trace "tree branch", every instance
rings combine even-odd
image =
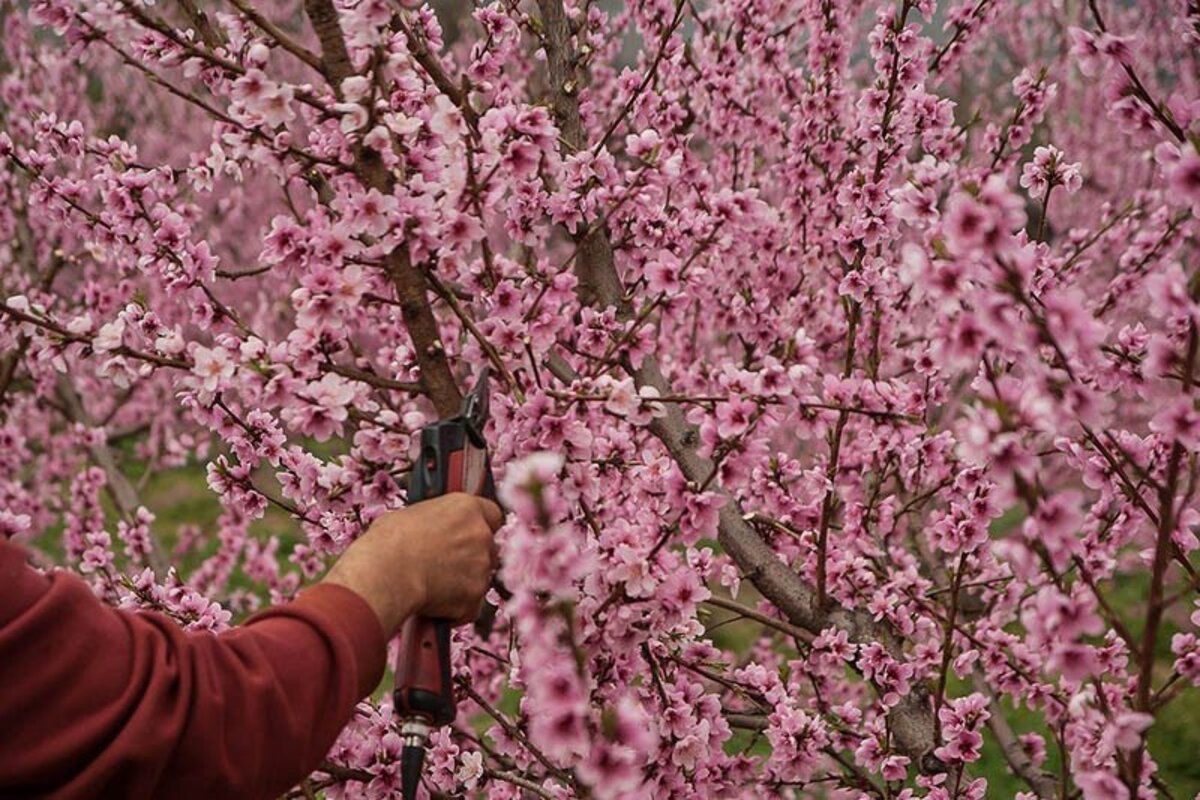
[[[778,620],[749,607],[722,597],[714,596],[704,601],[705,604],[728,611],[745,618],[758,622],[763,625],[784,633],[798,640],[810,643],[814,635],[809,631],[784,621]]]
[[[376,778],[375,774],[361,769],[343,766],[327,760],[321,763],[315,771],[322,772],[339,781],[354,781],[368,784]]]
[[[337,10],[331,0],[305,0],[304,7],[321,45],[322,55],[320,70],[327,78],[335,95],[340,98],[342,81],[353,74],[353,67],[339,22]]]
[[[406,244],[401,243],[384,257],[384,269],[394,287],[404,323],[413,343],[423,386],[440,415],[449,416],[457,412],[461,404],[462,396],[451,372],[437,322],[428,299],[428,283],[420,269],[412,263]],[[331,0],[305,0],[305,8],[322,47],[324,71],[335,94],[340,95],[342,80],[353,74],[353,68],[338,20],[338,13]],[[358,147],[356,151],[355,171],[362,183],[386,195],[392,195],[395,186],[393,178],[377,154],[368,148]]]
[[[1001,749],[1003,755],[1010,768],[1026,783],[1041,800],[1052,800],[1057,797],[1058,789],[1057,780],[1050,774],[1045,772],[1034,765],[1025,752],[1017,736],[1009,724],[1003,708],[985,676],[977,671],[972,675],[973,689],[988,698],[991,715],[986,723]]]
[[[365,383],[375,387],[401,392],[416,393],[423,391],[420,383],[400,381],[384,377],[373,372],[342,364],[331,363],[327,365],[330,371],[347,378]]]
[[[231,4],[285,50],[291,53],[317,72],[323,72],[323,66],[321,58],[294,40],[285,33],[245,0],[228,0]]]
[[[541,786],[525,778],[514,773],[500,770],[485,769],[484,773],[487,778],[509,783],[547,800],[552,800],[553,796]]]
[[[711,484],[727,500],[719,515],[719,543],[732,556],[748,579],[794,624],[816,634],[831,626],[845,631],[857,643],[881,641],[894,653],[899,653],[900,643],[889,629],[875,621],[869,614],[831,605],[823,609],[812,589],[775,552],[748,523],[737,501],[713,481],[714,464],[696,454],[697,433],[685,420],[678,404],[667,404],[665,415],[652,421],[650,427],[689,481],[697,485]],[[577,151],[587,146],[578,106],[579,78],[574,67],[575,55],[570,42],[572,34],[561,0],[538,0],[542,14],[552,104],[566,145]],[[598,224],[592,233],[577,241],[575,265],[581,302],[617,308],[618,316],[629,318],[631,307],[615,265],[607,227]],[[890,729],[899,749],[920,765],[923,756],[935,747],[934,717],[924,691],[917,688],[889,712]],[[654,356],[646,356],[638,369],[626,364],[638,387],[651,387],[663,395],[675,394]]]
[[[206,14],[199,8],[193,0],[177,0],[178,4],[201,38],[210,49],[216,50],[225,45],[223,36],[212,25]]]

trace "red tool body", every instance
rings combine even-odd
[[[414,800],[422,771],[426,744],[431,728],[451,723],[455,715],[450,659],[450,623],[446,620],[412,617],[403,624],[395,670],[394,707],[399,720],[403,748],[401,756],[402,789],[405,800]],[[427,426],[421,431],[421,448],[410,479],[408,501],[412,503],[453,492],[465,492],[495,500],[496,495],[483,431],[488,411],[487,374],[485,369],[479,376],[459,415]]]

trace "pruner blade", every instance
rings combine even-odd
[[[489,413],[489,387],[490,367],[485,365],[477,371],[473,388],[464,399],[461,413],[476,434],[482,435]]]

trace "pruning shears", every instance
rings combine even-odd
[[[402,794],[405,800],[415,800],[422,773],[428,737],[432,729],[452,723],[456,711],[452,682],[450,654],[451,621],[411,616],[402,627],[395,672],[394,707],[398,717],[402,742],[401,763]],[[475,383],[457,415],[428,425],[420,432],[420,451],[410,476],[408,502],[413,503],[454,492],[464,492],[496,500],[496,491],[487,448],[483,435],[489,408],[488,370],[485,366],[477,375]],[[489,631],[494,609],[485,609],[475,628],[484,635]]]

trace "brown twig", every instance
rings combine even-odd
[[[320,58],[315,54],[297,42],[285,33],[245,0],[227,0],[237,9],[284,49],[315,70],[321,73],[323,65]]]
[[[811,643],[814,635],[809,631],[781,620],[769,616],[747,606],[719,596],[714,596],[704,601],[704,604],[730,611],[734,613],[784,633],[800,641]]]

